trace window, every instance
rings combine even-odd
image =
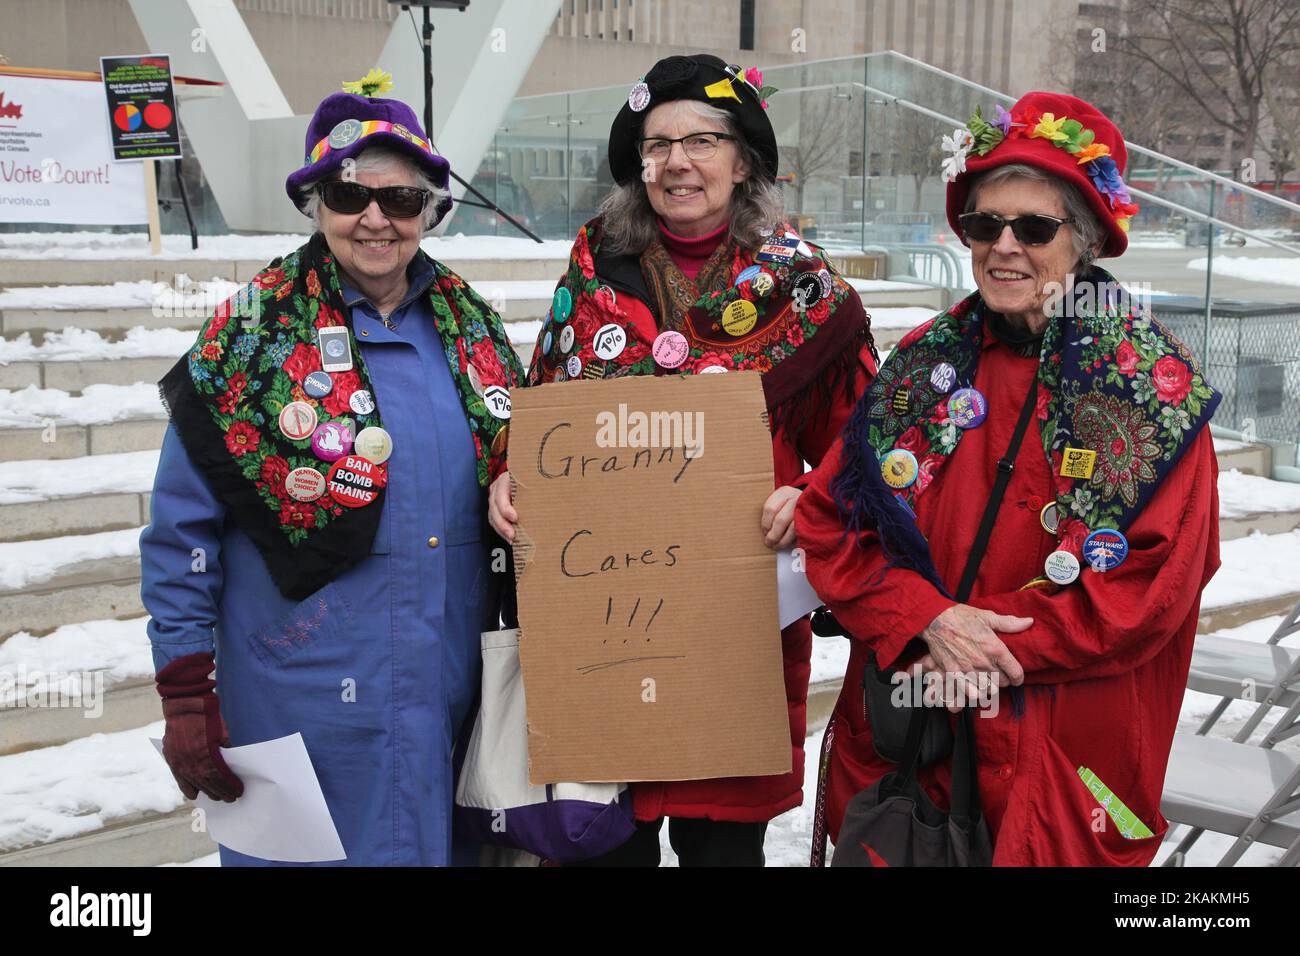
[[[740,30],[739,49],[744,50],[754,50],[755,0],[741,0],[740,7]]]

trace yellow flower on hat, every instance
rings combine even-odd
[[[386,92],[393,88],[392,75],[377,67],[370,70],[368,74],[359,80],[342,83],[342,91],[368,97],[372,97],[378,94]]]
[[[1029,134],[1030,138],[1040,137],[1053,141],[1064,141],[1069,138],[1060,128],[1066,122],[1066,117],[1056,119],[1053,113],[1044,112],[1038,123]]]
[[[1076,154],[1077,164],[1082,164],[1110,154],[1109,147],[1104,143],[1095,142],[1083,148]]]

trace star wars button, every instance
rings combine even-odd
[[[566,363],[566,370],[570,378],[576,378],[580,375],[582,368],[582,363],[580,357],[576,355],[571,355]]]
[[[951,394],[948,405],[950,420],[959,427],[966,429],[974,428],[983,423],[987,416],[988,410],[987,401],[981,392],[973,387],[959,389]]]
[[[751,280],[761,273],[762,269],[757,265],[750,265],[737,275],[733,286],[738,286],[742,283]]]
[[[572,309],[572,299],[571,294],[568,289],[564,287],[559,287],[555,292],[553,298],[552,310],[557,323],[562,323],[566,321]]]
[[[595,380],[603,378],[606,370],[606,365],[603,361],[597,360],[587,362],[582,371],[582,376],[584,379]]]
[[[955,369],[950,363],[940,362],[933,367],[930,376],[930,382],[934,389],[941,394],[946,394],[952,391],[955,386],[957,378]]]
[[[331,149],[342,149],[357,141],[362,136],[362,125],[357,119],[346,119],[341,121],[333,127],[328,137],[328,144]]]
[[[916,480],[919,470],[919,466],[915,455],[908,450],[896,448],[887,453],[881,460],[882,477],[890,487],[901,490],[911,486]]]
[[[288,494],[296,500],[307,502],[316,500],[324,493],[326,485],[325,477],[316,469],[311,467],[298,467],[290,471],[285,477],[285,487]]]
[[[766,296],[771,292],[774,287],[774,280],[771,274],[765,271],[761,271],[751,282],[751,288],[757,296]]]
[[[757,319],[757,307],[751,302],[744,299],[738,299],[731,302],[723,311],[721,321],[724,331],[733,336],[739,336],[747,334],[755,326]]]
[[[472,388],[477,395],[482,397],[484,393],[484,387],[478,370],[472,363],[467,365],[466,374]],[[549,351],[549,348],[545,348],[544,351]],[[548,331],[548,343],[550,333]]]
[[[729,371],[725,366],[716,364],[703,367],[697,370],[699,374],[710,374],[725,373]]]
[[[649,105],[651,98],[651,92],[648,86],[643,80],[633,85],[629,93],[628,100],[629,107],[635,112],[641,112]]]
[[[319,370],[313,372],[306,376],[303,382],[303,387],[306,394],[313,398],[321,398],[330,393],[332,389],[332,379],[329,373]]]
[[[559,338],[559,346],[562,353],[567,354],[572,350],[575,338],[575,333],[573,327],[566,325],[560,333]]]
[[[393,447],[392,438],[384,428],[377,426],[370,426],[361,430],[356,436],[353,443],[353,454],[363,457],[375,464],[382,464],[388,460],[392,453]]]
[[[1094,531],[1085,539],[1082,550],[1085,559],[1094,571],[1103,572],[1116,568],[1128,557],[1129,545],[1125,536],[1116,529],[1099,529]]]
[[[386,467],[357,455],[349,455],[335,462],[330,469],[327,480],[327,487],[331,496],[338,504],[353,508],[365,506],[373,502],[386,483]]]
[[[672,369],[680,367],[685,361],[689,353],[689,347],[686,337],[679,332],[671,330],[666,330],[657,336],[652,346],[652,353],[656,361],[661,367]]]
[[[490,414],[499,419],[509,419],[511,415],[511,404],[509,390],[496,384],[485,389],[484,401]]]
[[[817,274],[817,276],[822,288],[823,297],[829,297],[833,290],[833,284],[832,277],[828,269],[823,268]]]
[[[816,273],[803,272],[793,282],[792,296],[793,304],[796,311],[804,311],[813,307],[823,296],[821,283]]]
[[[1043,506],[1040,512],[1040,523],[1044,530],[1049,534],[1055,536],[1058,532],[1060,521],[1059,513],[1056,502],[1052,501]]]
[[[311,437],[318,424],[318,419],[316,411],[311,404],[300,401],[287,403],[283,408],[279,416],[279,426],[282,433],[291,440],[299,441]]]
[[[766,240],[755,257],[757,261],[784,264],[789,264],[793,259],[800,240],[796,238],[782,237],[774,237]]]
[[[349,406],[356,414],[361,416],[368,415],[375,410],[375,405],[372,394],[367,389],[357,389],[349,398]]]
[[[312,448],[317,457],[325,461],[333,462],[351,453],[353,448],[353,437],[351,428],[340,422],[324,422],[317,427],[312,436]]]
[[[604,361],[611,361],[620,355],[625,349],[627,342],[627,333],[622,327],[613,323],[602,326],[593,338],[593,349],[596,355]]]
[[[1061,469],[1060,474],[1064,477],[1078,478],[1086,480],[1091,478],[1095,467],[1096,452],[1089,449],[1075,449],[1067,446],[1063,451]]]
[[[543,338],[542,345],[542,350],[544,354],[550,354],[554,343],[554,337],[551,331],[547,330]]]
[[[1080,567],[1078,559],[1069,551],[1057,550],[1048,555],[1044,565],[1045,575],[1054,583],[1060,585],[1066,585],[1076,580],[1079,574]]]
[[[900,416],[908,414],[910,407],[910,391],[907,387],[901,386],[894,390],[891,400],[891,406],[895,415]]]

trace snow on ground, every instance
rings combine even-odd
[[[1218,482],[1220,518],[1235,518],[1258,513],[1300,511],[1300,483],[1275,481],[1262,477],[1243,473],[1235,469],[1219,473]]]
[[[841,636],[825,637],[814,635],[813,639],[810,685],[828,682],[841,682],[847,669],[850,647],[850,639]]]
[[[191,283],[188,276],[181,275],[176,288],[166,283],[145,280],[116,282],[110,285],[67,285],[14,288],[0,293],[0,310],[83,310],[152,308],[159,316],[172,315],[204,317],[241,288],[242,284],[220,279]],[[0,260],[6,245],[0,236]]]
[[[1215,274],[1259,282],[1300,286],[1300,257],[1243,257],[1215,256],[1213,266]],[[1186,266],[1189,270],[1205,272],[1208,265],[1208,258],[1203,257],[1190,260]]]
[[[154,450],[89,456],[67,459],[0,462],[0,505],[82,495],[149,492],[152,488],[160,452]]]
[[[147,233],[116,234],[82,231],[59,233],[0,233],[0,259],[151,259]],[[198,250],[191,250],[189,236],[165,234],[162,238],[162,254],[157,258],[165,260],[241,260],[268,261],[300,247],[310,237],[296,234],[260,235],[230,235],[200,236]],[[567,259],[572,245],[571,239],[545,241],[539,244],[525,237],[466,236],[458,233],[451,236],[425,238],[421,244],[424,250],[438,260],[475,259]]]
[[[57,686],[76,698],[82,672],[103,672],[105,684],[111,684],[130,678],[151,677],[154,673],[151,645],[145,629],[147,616],[125,620],[103,620],[65,625],[42,637],[34,637],[26,632],[19,632],[0,642],[0,675],[9,675],[12,679],[0,682],[0,707],[12,706],[20,691],[29,699],[34,692],[42,693]],[[24,678],[22,688],[17,687],[19,678]]]
[[[16,542],[0,542],[0,589],[16,590],[39,584],[56,576],[62,569],[80,562],[96,559],[137,556],[139,552],[139,536],[144,528],[135,528],[81,535],[72,535]]]
[[[922,307],[872,307],[867,307],[873,329],[911,329],[934,317],[938,310]]]
[[[1300,529],[1285,533],[1266,535],[1256,532],[1239,539],[1220,542],[1222,565],[1203,593],[1201,605],[1203,611],[1300,592]]]
[[[844,277],[854,289],[860,293],[907,291],[924,291],[931,290],[935,287],[926,284],[876,279],[865,279],[849,277]]]
[[[69,327],[60,332],[48,333],[41,345],[33,345],[30,334],[25,332],[12,340],[0,339],[0,365],[18,361],[68,362],[73,361],[114,360],[133,358],[180,357],[194,344],[196,333],[192,330],[170,329],[148,329],[138,326],[128,331],[121,341],[109,341],[95,331]]]
[[[525,345],[530,347],[535,344],[543,326],[542,320],[534,319],[529,320],[509,321],[505,323],[505,328],[512,344],[517,345]]]
[[[1238,441],[1216,437],[1213,437],[1213,443],[1216,454],[1220,454],[1247,449],[1252,447],[1251,445]]]
[[[51,419],[61,424],[86,425],[103,424],[129,419],[161,419],[166,417],[155,383],[137,383],[125,386],[101,384],[87,385],[77,397],[59,389],[42,389],[33,385],[17,391],[0,388],[0,427],[42,427]]]
[[[1185,241],[1182,233],[1164,232],[1131,232],[1129,236],[1129,248],[1152,249],[1180,249],[1185,247]]]
[[[501,301],[544,300],[549,303],[556,289],[557,280],[474,280],[469,283],[475,291],[491,304]]]
[[[185,802],[168,768],[148,739],[162,737],[164,723],[159,721],[140,728],[109,734],[96,734],[61,745],[0,757],[0,852],[65,839],[101,829],[112,820],[137,813],[165,813],[176,809]]]

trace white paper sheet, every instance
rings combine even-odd
[[[244,794],[232,804],[213,800],[200,792],[196,804],[204,810],[208,834],[218,843],[240,853],[262,859],[300,863],[344,860],[346,856],[300,733],[273,740],[234,748],[222,748],[223,759],[244,784]],[[162,740],[151,740],[161,756]]]
[[[784,628],[794,621],[820,607],[823,603],[809,583],[803,568],[801,555],[799,569],[795,568],[795,556],[792,548],[777,553],[777,583],[780,627]]]

